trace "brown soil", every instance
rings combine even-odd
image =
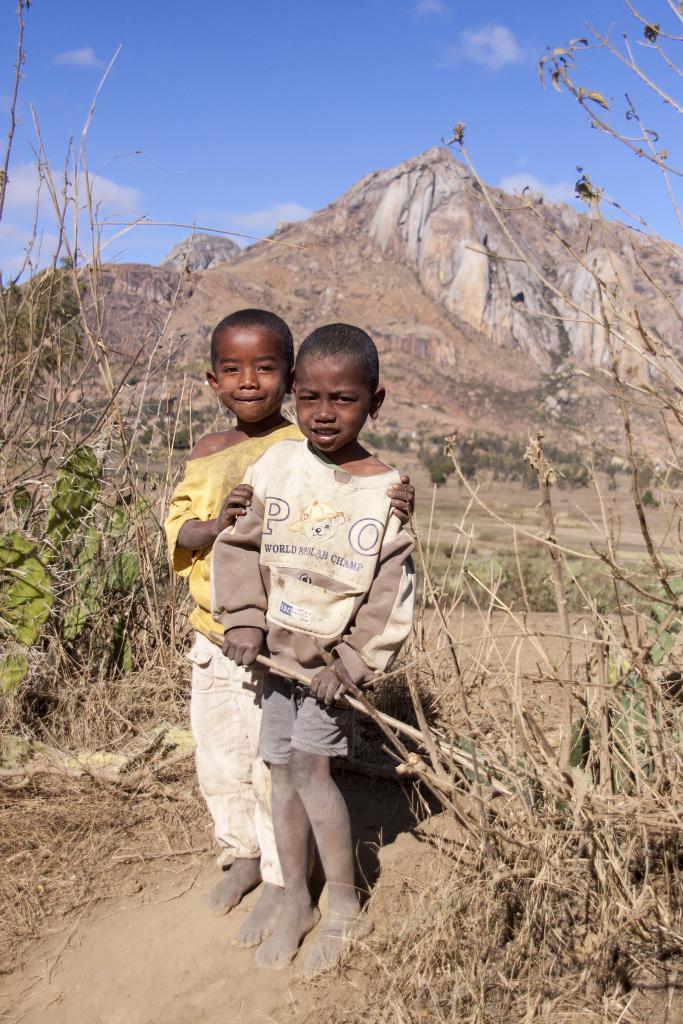
[[[296,963],[283,973],[256,970],[251,952],[234,947],[230,942],[258,895],[253,892],[234,913],[224,918],[211,917],[203,908],[203,895],[217,875],[209,854],[187,865],[187,858],[152,861],[141,860],[128,868],[128,880],[116,886],[116,893],[87,910],[60,917],[50,935],[27,949],[19,969],[0,980],[0,1018],[10,1024],[41,1022],[56,1024],[219,1024],[293,1020],[311,1014],[325,988],[334,982],[329,977],[311,986],[298,977]],[[347,773],[341,780],[352,814],[361,867],[367,885],[374,885],[379,877],[404,872],[410,863],[417,864],[429,850],[415,835],[416,819],[406,791],[394,784]]]

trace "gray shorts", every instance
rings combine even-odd
[[[306,687],[270,675],[264,684],[259,742],[259,752],[262,759],[270,764],[288,764],[292,748],[309,753],[332,757],[348,757],[352,726],[352,709],[344,705],[321,705],[311,696]]]

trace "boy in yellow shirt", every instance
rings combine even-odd
[[[234,428],[203,436],[192,451],[183,479],[174,491],[165,527],[173,569],[188,579],[195,606],[189,619],[197,632],[188,657],[192,664],[191,726],[196,742],[196,762],[200,788],[214,821],[216,841],[223,849],[221,863],[229,868],[208,894],[207,907],[214,915],[227,913],[262,880],[264,888],[250,917],[234,939],[238,945],[254,946],[271,933],[282,903],[283,883],[273,834],[269,771],[257,754],[264,674],[255,667],[245,668],[226,658],[212,637],[222,637],[223,627],[211,618],[210,577],[211,549],[218,534],[245,512],[251,500],[251,488],[240,483],[248,466],[277,441],[302,438],[301,431],[281,414],[282,401],[292,386],[294,355],[292,334],[284,320],[270,312],[249,308],[229,315],[216,326],[211,338],[211,367],[206,379],[219,400],[237,418]],[[413,490],[406,476],[391,491],[393,511],[404,521],[412,504]]]

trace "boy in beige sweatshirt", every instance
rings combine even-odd
[[[348,811],[330,772],[330,758],[347,755],[351,714],[347,706],[338,703],[350,680],[360,686],[375,673],[389,668],[413,624],[414,580],[411,560],[412,540],[391,517],[387,487],[401,478],[361,446],[357,438],[368,416],[376,417],[383,401],[376,347],[364,331],[342,323],[316,329],[304,342],[297,357],[295,390],[298,422],[305,439],[278,442],[250,467],[245,479],[254,489],[248,513],[218,537],[213,551],[212,616],[225,627],[223,652],[238,665],[252,665],[265,640],[272,659],[310,677],[309,689],[272,677],[265,684],[259,747],[261,756],[271,766],[273,823],[286,894],[274,932],[255,955],[259,966],[285,967],[320,916],[311,902],[307,881],[308,843],[312,828],[326,875],[329,907],[319,935],[307,954],[304,972],[308,977],[336,962],[344,942],[367,933],[371,925],[360,913],[354,881],[354,861]]]

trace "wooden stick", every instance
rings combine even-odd
[[[113,786],[125,790],[146,789],[157,774],[177,765],[194,755],[194,748],[173,753],[167,760],[156,765],[138,769],[127,774],[122,774],[92,769],[84,762],[72,767],[59,761],[38,761],[14,768],[0,768],[0,784],[11,791],[25,788],[34,777],[41,775],[48,775],[74,779],[89,778],[96,782]]]
[[[418,743],[423,747],[427,746],[426,739],[418,729],[373,708],[374,716],[369,712],[361,702],[348,694],[344,694],[342,700],[359,713],[377,718],[388,727]],[[302,673],[288,667],[283,666],[264,655],[257,655],[256,662],[282,678],[293,680],[307,687],[310,685],[310,679]],[[472,756],[467,752],[432,735],[433,741],[448,757],[470,772],[474,772],[474,762]],[[487,782],[495,792],[505,795],[510,795],[511,791],[501,783],[489,776]],[[222,646],[222,638],[212,631],[210,640]]]
[[[378,718],[387,726],[421,744],[425,746],[425,739],[420,730],[373,708]],[[284,678],[292,679],[306,687],[310,686],[310,679],[301,673],[281,665],[264,655],[258,655],[256,661],[274,673]],[[436,744],[446,753],[453,756],[458,763],[472,771],[472,758],[466,752],[434,738]],[[367,711],[363,704],[348,694],[344,694],[341,699],[357,712],[367,715]],[[507,789],[501,791],[507,793]]]

